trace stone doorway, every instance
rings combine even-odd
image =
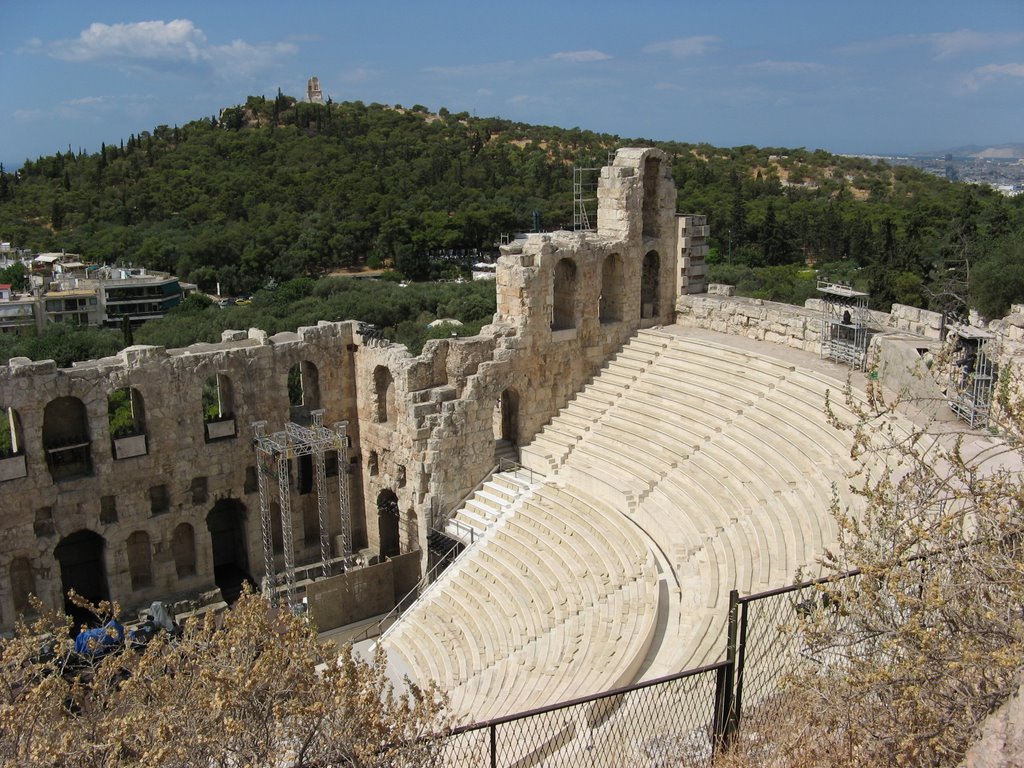
[[[54,556],[60,565],[62,590],[65,612],[73,618],[74,622],[73,632],[82,624],[96,625],[98,620],[91,612],[73,605],[67,596],[69,591],[73,589],[76,593],[94,603],[110,599],[104,559],[105,541],[102,536],[90,530],[82,529],[63,538],[54,549]]]
[[[379,544],[379,553],[382,558],[396,556],[401,553],[399,532],[400,514],[397,496],[393,491],[385,490],[380,492],[377,498]]]
[[[248,583],[255,589],[255,584],[249,572],[246,530],[246,507],[236,499],[222,499],[216,503],[207,516],[207,525],[211,538],[215,583],[221,590],[224,600],[230,604],[236,601],[244,583]]]
[[[518,442],[518,419],[519,397],[513,389],[506,389],[500,394],[495,403],[493,418],[493,427],[495,442],[495,459],[506,458],[514,461],[518,460],[518,453],[516,449]]]

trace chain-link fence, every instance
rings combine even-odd
[[[723,694],[729,691],[730,664],[721,663],[584,698],[457,729],[440,748],[440,763],[447,765],[520,768],[535,766],[569,766],[584,768],[614,768],[625,765],[659,768],[670,766],[710,766],[714,751],[723,736],[729,705]]]
[[[624,765],[653,768],[710,766],[716,751],[730,743],[736,734],[770,748],[772,736],[787,720],[786,681],[806,664],[842,663],[843,654],[817,648],[812,656],[800,633],[800,621],[820,607],[833,608],[828,612],[838,637],[845,619],[841,606],[844,592],[858,588],[859,574],[852,572],[841,577],[818,580],[741,597],[735,590],[730,596],[726,659],[716,664],[544,708],[458,728],[440,744],[436,764],[493,768],[531,768],[535,766],[566,766],[589,768],[613,768]]]
[[[860,577],[856,571],[840,577],[813,581],[742,597],[731,595],[730,648],[735,658],[735,689],[734,698],[735,724],[746,734],[758,734],[762,738],[776,730],[789,713],[786,698],[786,682],[808,664],[817,665],[839,663],[839,655],[834,659],[828,658],[829,652],[818,647],[812,655],[801,633],[801,621],[822,607],[832,607],[828,614],[838,637],[845,614],[840,608],[843,592],[856,588]]]

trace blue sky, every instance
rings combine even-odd
[[[304,94],[307,76],[319,75],[324,92],[334,99],[422,106],[648,138],[739,145],[821,148],[837,152],[907,152],[943,149],[961,145],[1024,142],[1024,4],[1019,0],[956,2],[803,0],[631,2],[484,2],[347,2],[297,1],[111,2],[0,0],[0,95],[0,159],[10,170],[27,158],[80,147],[90,151],[160,124],[180,124],[244,101],[248,94]]]

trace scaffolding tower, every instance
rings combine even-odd
[[[954,337],[953,357],[947,394],[950,406],[954,413],[972,428],[983,428],[988,426],[993,387],[997,371],[995,364],[989,354],[989,347],[994,336],[987,331],[969,326],[952,326],[951,333]]]
[[[324,412],[321,408],[310,413],[311,425],[307,427],[291,422],[286,422],[284,431],[266,434],[267,421],[253,422],[254,444],[257,454],[257,473],[264,556],[263,593],[270,597],[278,586],[274,568],[273,533],[270,503],[270,476],[276,472],[284,559],[284,580],[287,606],[292,610],[296,608],[294,550],[292,532],[291,494],[289,461],[294,458],[311,455],[319,523],[320,551],[323,577],[329,576],[331,555],[327,502],[325,453],[336,450],[340,517],[341,555],[346,558],[352,556],[351,517],[349,505],[347,422],[337,422],[329,429],[323,425]]]
[[[817,289],[821,296],[821,356],[863,371],[866,363],[868,334],[868,293],[857,291],[846,285],[818,280]]]
[[[596,176],[601,170],[597,168],[586,168],[574,166],[573,171],[573,192],[574,196],[573,231],[591,231],[596,228],[597,187]],[[591,209],[594,213],[594,223],[591,225]]]

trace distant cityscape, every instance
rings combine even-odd
[[[1024,192],[1024,144],[1010,144],[993,147],[970,147],[936,153],[920,153],[912,155],[857,155],[875,160],[882,160],[892,165],[911,166],[933,175],[953,181],[988,185],[1009,196],[1015,196]]]

